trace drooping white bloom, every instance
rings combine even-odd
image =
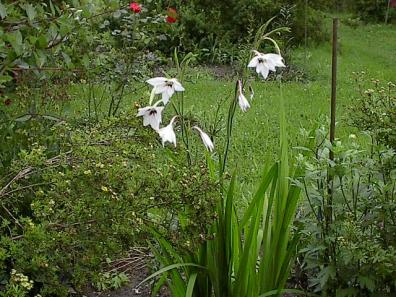
[[[250,94],[250,100],[252,101],[255,94],[255,93],[252,86],[250,84],[249,88]]]
[[[142,116],[143,118],[143,126],[146,126],[150,125],[154,130],[158,130],[161,122],[162,122],[162,112],[164,108],[164,106],[156,106],[163,100],[158,100],[153,106],[149,106],[141,108],[138,109],[138,112],[136,116]]]
[[[192,128],[196,129],[199,133],[202,140],[206,148],[209,152],[212,152],[214,149],[214,145],[212,141],[208,135],[201,129],[197,126],[193,126]]]
[[[244,95],[243,92],[242,83],[239,79],[238,84],[239,84],[238,97],[238,102],[240,107],[243,112],[246,112],[250,107],[250,105],[248,101]]]
[[[173,125],[175,120],[177,117],[178,116],[174,116],[171,120],[169,124],[166,126],[157,130],[158,133],[161,138],[162,142],[163,147],[167,141],[168,142],[173,143],[176,148],[176,135],[173,129]]]
[[[283,59],[281,55],[271,53],[267,54],[264,54],[254,50],[255,55],[251,60],[248,65],[249,68],[256,68],[257,73],[262,75],[265,80],[268,76],[270,71],[276,72],[276,67],[285,67],[285,64],[283,63]]]
[[[145,81],[154,87],[154,93],[157,94],[162,94],[162,100],[165,105],[167,104],[174,93],[176,91],[180,92],[185,90],[179,81],[175,78],[170,79],[163,77],[156,77]]]

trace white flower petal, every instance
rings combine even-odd
[[[159,128],[161,119],[157,116],[149,116],[151,117],[147,117],[148,126],[149,124],[153,129],[157,131]]]
[[[159,128],[159,126],[162,121],[162,112],[164,108],[165,107],[156,107],[155,109],[155,113],[150,114],[149,117],[149,121],[150,125],[154,130],[158,130]]]
[[[256,68],[256,72],[257,74],[261,73],[262,68],[265,67],[262,63],[258,63]]]
[[[148,126],[150,123],[150,119],[149,121],[150,117],[144,116],[143,119],[143,126]]]
[[[269,70],[275,72],[276,70],[274,62],[270,60],[266,60],[265,65]]]
[[[161,138],[162,142],[163,147],[164,146],[166,142],[170,142],[172,145],[173,143],[176,148],[176,136],[173,129],[173,124],[171,123],[168,125],[158,130],[158,133]]]
[[[198,131],[199,131],[200,135],[201,138],[206,148],[209,152],[212,152],[214,149],[214,145],[211,139],[210,138],[203,130],[196,126],[192,127]]]
[[[164,104],[167,104],[169,100],[173,95],[175,91],[183,91],[185,90],[178,80],[176,78],[168,79],[161,77],[157,77],[146,81],[154,86],[153,93],[157,95],[162,93],[162,100]]]
[[[168,86],[165,92],[166,92],[170,99],[172,97],[175,91],[174,86]]]
[[[181,91],[185,91],[184,87],[182,86],[180,82],[178,82],[175,78],[174,83],[174,88],[175,90],[180,92]]]
[[[252,68],[257,67],[258,63],[259,63],[258,61],[259,57],[257,56],[256,56],[252,58],[247,67]]]
[[[263,65],[263,67],[259,70],[261,70],[260,73],[263,77],[265,79],[268,77],[269,73],[269,69]]]
[[[162,112],[164,108],[163,106],[158,107],[152,106],[147,106],[149,107],[140,108],[138,112],[137,116],[142,116],[143,118],[143,126],[147,126],[150,125],[154,130],[158,130],[160,124],[162,120]]]
[[[167,78],[163,77],[156,77],[154,78],[148,79],[146,82],[155,87],[158,85],[163,84],[168,80]]]
[[[170,97],[166,91],[162,93],[162,100],[164,105],[168,104]]]
[[[283,59],[281,55],[277,54],[269,53],[271,54],[267,54],[263,55],[269,62],[270,60],[272,64],[277,67],[286,67],[284,63],[283,64]]]
[[[253,89],[252,86],[249,86],[250,96],[250,100],[252,101],[255,94]]]
[[[136,116],[138,117],[139,116],[143,116],[147,111],[148,110],[152,107],[150,106],[142,108],[140,108],[138,110],[138,112]]]
[[[239,104],[242,111],[245,112],[250,108],[250,105],[248,101],[244,95],[240,92],[238,99]]]
[[[167,90],[168,86],[164,83],[162,84],[160,84],[154,87],[154,93],[157,94],[161,94]]]

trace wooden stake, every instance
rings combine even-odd
[[[330,143],[334,144],[335,137],[336,115],[336,106],[337,84],[337,61],[338,39],[338,29],[339,19],[334,17],[333,22],[333,37],[332,46],[333,44],[332,53],[332,76],[331,99],[331,111],[330,134]],[[330,160],[334,160],[334,153],[332,149],[330,152]]]
[[[307,68],[307,54],[308,36],[307,21],[308,15],[307,17],[308,11],[308,0],[306,0],[305,3],[305,12],[304,29],[304,58],[305,68]]]
[[[388,0],[388,4],[386,12],[385,20],[385,24],[389,23],[388,22],[389,13],[391,4],[391,0]]]
[[[333,18],[333,29],[332,52],[332,71],[331,94],[331,111],[330,134],[330,141],[333,146],[334,144],[335,137],[336,113],[336,104],[337,82],[337,60],[338,38],[338,26],[339,22],[338,18]],[[333,222],[333,182],[334,176],[332,172],[332,165],[329,164],[327,175],[327,197],[324,210],[325,220],[325,230],[326,237],[331,235],[332,230],[331,230]],[[325,257],[326,265],[330,266],[337,267],[336,250],[336,241],[327,242],[327,247],[325,251]],[[325,296],[331,297],[335,296],[334,284],[331,283],[325,291]],[[329,159],[334,162],[334,151],[332,147],[329,154]],[[335,283],[338,283],[338,272],[336,272],[336,276]]]

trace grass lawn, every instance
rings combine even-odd
[[[348,117],[348,108],[353,102],[357,95],[357,87],[352,72],[366,71],[368,78],[373,78],[385,81],[395,81],[396,67],[396,26],[388,26],[374,25],[361,27],[354,29],[341,23],[339,35],[340,43],[338,82],[337,122],[338,120],[337,137],[347,140],[348,135],[354,130],[346,125],[345,121]],[[280,95],[279,83],[256,80],[254,84],[255,96],[251,109],[245,114],[238,110],[235,122],[233,144],[229,162],[230,167],[238,166],[239,178],[242,191],[247,197],[257,180],[266,157],[276,152],[278,147],[278,116]],[[309,48],[306,54],[303,48],[296,49],[293,56],[294,62],[308,74],[309,80],[305,83],[290,82],[282,84],[282,91],[286,105],[289,138],[292,145],[301,145],[305,141],[299,137],[299,128],[312,129],[318,120],[329,115],[330,101],[331,65],[331,43],[326,43],[319,46]],[[204,79],[192,83],[186,83],[186,102],[195,113],[202,111],[213,113],[215,102],[226,95],[230,95],[233,91],[233,82],[228,82]]]
[[[359,27],[354,29],[341,22],[339,34],[340,44],[339,55],[337,118],[338,124],[336,136],[347,141],[349,134],[357,132],[346,125],[345,121],[348,117],[348,108],[358,94],[357,87],[353,77],[353,72],[365,71],[368,78],[373,78],[385,81],[395,81],[396,67],[396,26],[371,25]],[[266,81],[257,78],[253,83],[255,94],[251,109],[247,113],[243,113],[238,109],[235,117],[232,143],[229,162],[230,172],[237,166],[239,174],[239,182],[241,193],[248,198],[256,183],[263,167],[263,161],[277,153],[278,144],[280,87],[278,82]],[[294,49],[292,56],[294,64],[304,71],[309,78],[305,83],[293,82],[283,83],[281,87],[285,102],[288,125],[288,132],[291,146],[303,145],[305,140],[300,138],[299,132],[300,128],[312,129],[319,121],[323,123],[325,118],[329,116],[331,71],[331,42],[327,42],[315,47],[309,47],[307,51],[303,48]],[[234,81],[216,79],[202,72],[193,71],[183,83],[186,90],[184,98],[187,111],[199,118],[204,127],[213,120],[217,104],[225,98],[229,98],[221,108],[222,114],[226,116],[229,100],[234,93]],[[138,101],[145,105],[148,100],[150,91],[148,87],[135,94],[126,96],[123,103],[123,109],[133,109],[133,102]],[[165,124],[173,115],[173,109],[169,106],[165,111]],[[70,108],[71,113],[76,113],[79,108]],[[77,105],[86,107],[81,101]],[[219,138],[216,143],[221,143]],[[153,143],[158,141],[153,139]]]

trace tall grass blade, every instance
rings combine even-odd
[[[206,268],[197,264],[193,263],[177,263],[165,267],[157,271],[149,276],[139,283],[138,287],[139,286],[144,283],[154,278],[159,275],[169,271],[177,268],[190,266],[192,267],[196,267],[202,269],[206,269]]]
[[[190,277],[188,283],[185,297],[192,297],[193,295],[194,286],[197,278],[197,273],[193,273]]]
[[[245,212],[243,217],[241,221],[241,227],[244,227],[248,222],[251,217],[254,210],[259,202],[263,197],[269,186],[277,173],[278,168],[277,164],[274,164],[269,171],[265,174],[264,174],[257,191],[254,196],[252,201]]]

